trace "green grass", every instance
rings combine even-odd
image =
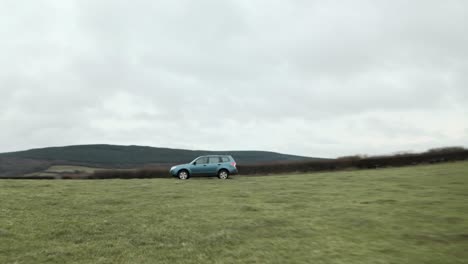
[[[50,167],[43,171],[36,172],[27,174],[24,175],[27,176],[51,176],[55,177],[59,179],[64,175],[62,174],[91,174],[98,171],[106,171],[110,170],[115,171],[135,171],[138,169],[107,169],[90,167],[70,165],[53,165],[55,166],[50,166]]]
[[[64,173],[92,173],[99,170],[103,170],[101,169],[82,166],[64,165],[54,165],[43,171],[26,174],[24,175],[27,176],[59,176]]]
[[[407,167],[403,168],[263,177],[239,177],[225,181],[214,179],[195,179],[184,181],[168,179],[134,180],[56,181],[0,180],[0,263],[205,263],[443,263],[468,263],[468,161],[439,165]]]
[[[63,165],[56,165],[49,167],[46,171],[46,172],[57,173],[72,173],[76,171],[80,172],[91,173],[92,173],[98,170],[102,170],[103,169],[88,167],[83,166]]]

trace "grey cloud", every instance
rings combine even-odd
[[[338,1],[142,1],[46,1],[25,4],[18,1],[3,1],[0,5],[0,31],[3,40],[0,44],[0,125],[0,152],[40,146],[88,143],[144,144],[158,146],[219,149],[263,149],[316,156],[335,156],[357,153],[383,153],[409,149],[422,150],[436,145],[465,144],[467,124],[463,121],[468,109],[468,64],[467,5],[465,1],[356,1],[349,3]]]

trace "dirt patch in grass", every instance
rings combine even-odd
[[[415,241],[419,244],[434,243],[446,244],[461,243],[468,242],[468,233],[463,233],[465,234],[457,234],[451,235],[445,234],[447,235],[441,234],[412,234],[408,235],[408,234],[404,236],[406,238]]]
[[[392,204],[397,203],[397,201],[392,199],[378,199],[380,200],[368,201],[361,202],[361,204]]]

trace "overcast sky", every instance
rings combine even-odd
[[[394,1],[231,0],[125,1],[110,0],[38,1],[0,0],[0,152],[51,146],[100,143],[217,150],[267,150],[312,156],[333,157],[354,154],[385,154],[400,151],[419,151],[441,146],[468,145],[468,1]]]

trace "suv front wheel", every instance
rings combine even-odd
[[[186,170],[182,170],[180,171],[179,171],[177,175],[179,179],[184,180],[188,179],[189,177],[188,172]]]
[[[218,178],[221,179],[227,179],[229,177],[229,173],[228,171],[223,169],[224,170],[220,170],[218,173]]]

